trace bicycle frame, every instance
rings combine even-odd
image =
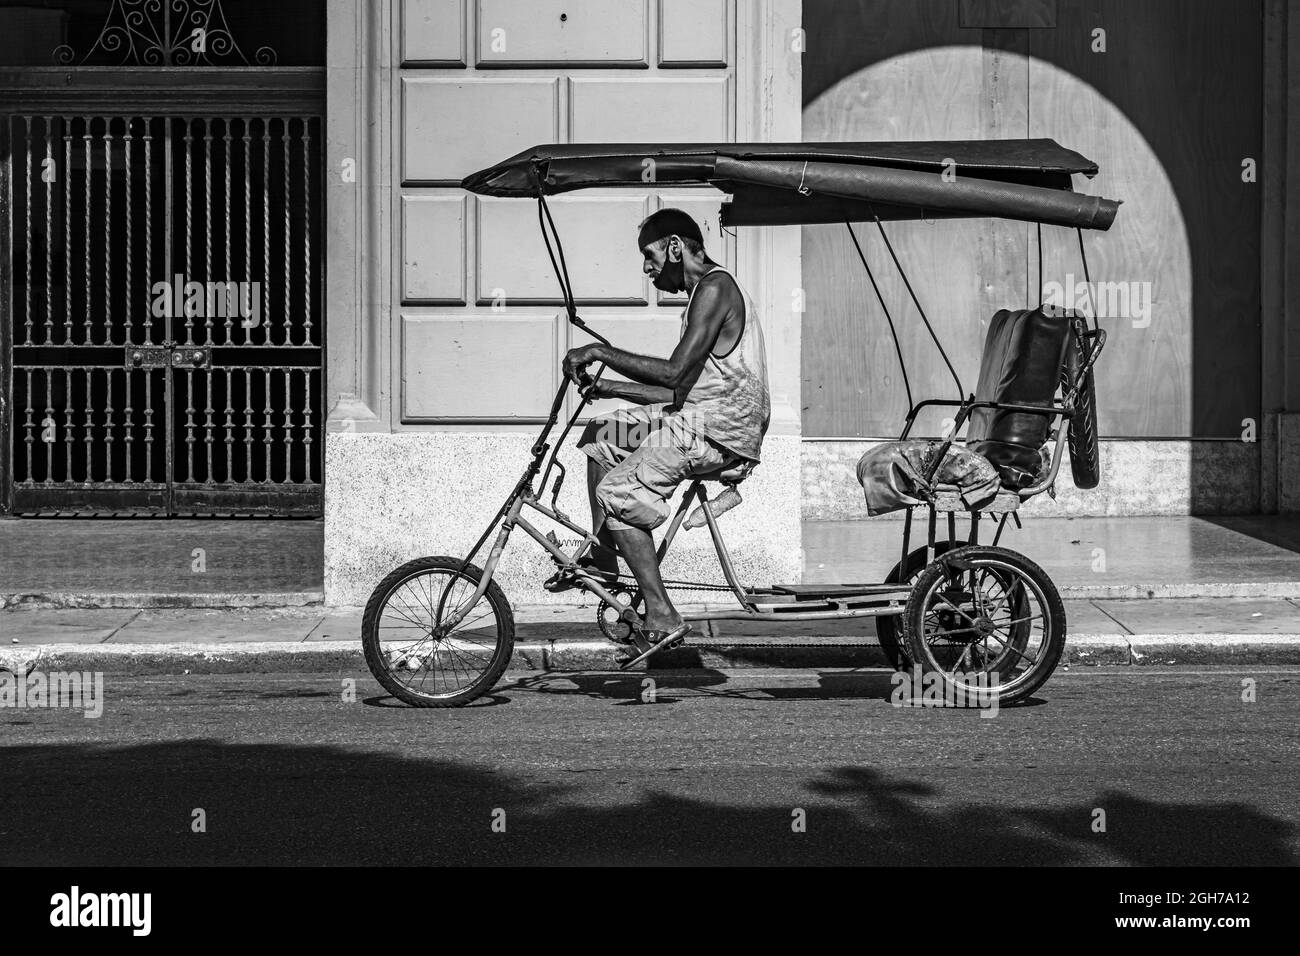
[[[822,588],[745,587],[738,578],[717,521],[707,506],[709,500],[702,481],[692,479],[656,552],[661,564],[694,501],[701,506],[727,587],[740,606],[735,609],[710,610],[682,615],[686,621],[760,618],[806,620],[850,618],[901,614],[909,589],[906,585],[876,584],[835,585]],[[559,468],[549,507],[539,500],[532,483],[550,446],[545,442],[556,422],[569,383],[564,382],[557,393],[552,410],[532,450],[534,457],[505,503],[464,562],[467,566],[496,526],[501,523],[474,594],[440,623],[443,631],[452,631],[485,594],[513,529],[518,526],[579,580],[580,586],[613,607],[624,607],[599,576],[586,572],[577,563],[599,540],[555,507],[565,470],[553,458],[546,471],[553,465]],[[561,548],[523,515],[527,507],[583,536],[582,541],[571,554]],[[625,621],[638,623],[635,600],[621,611]],[[567,434],[589,400],[584,396],[563,434]],[[716,583],[684,582],[683,586],[701,584],[717,589]]]
[[[543,473],[542,492],[552,467],[559,469],[548,506],[540,502],[532,484],[551,446],[547,442],[570,384],[566,381],[559,387],[547,419],[532,449],[533,457],[523,475],[464,563],[471,561],[499,521],[500,527],[474,594],[441,625],[449,632],[469,613],[486,592],[513,528],[519,527],[577,579],[581,587],[613,607],[623,607],[622,618],[637,624],[636,599],[624,606],[598,576],[586,572],[577,562],[599,543],[594,534],[572,521],[555,506],[566,471],[558,461],[559,448],[590,400],[590,388],[580,392],[582,399],[566,426]],[[691,481],[656,552],[661,565],[693,502],[701,506],[723,576],[739,608],[683,614],[683,619],[693,622],[730,619],[811,620],[900,615],[910,587],[888,583],[823,586],[745,587],[738,578],[701,480]],[[975,401],[973,395],[963,401],[931,399],[917,403],[908,413],[900,439],[907,439],[918,413],[927,406],[957,406],[956,423],[931,467],[930,479],[966,419],[974,409],[985,407],[1046,415],[1061,424],[1074,414],[1071,400],[1045,407]],[[565,552],[522,514],[526,506],[583,537],[573,554]],[[909,507],[904,522],[901,562],[905,562],[910,550],[913,513],[917,507],[928,507],[927,563],[935,557],[936,502]],[[1063,446],[1058,435],[1049,471],[1036,483],[1016,493],[1022,500],[1043,490],[1056,480]],[[1076,389],[1104,345],[1105,332],[1094,332],[1095,340],[1073,382]],[[971,511],[967,543],[977,544],[981,511]],[[1011,510],[1003,513],[992,543],[997,545],[1009,516],[1019,517]],[[956,541],[955,512],[947,511],[949,539]],[[682,587],[704,582],[683,582]]]

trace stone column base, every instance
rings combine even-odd
[[[1277,412],[1268,416],[1275,419],[1276,445],[1271,465],[1276,477],[1276,512],[1283,514],[1300,513],[1300,412]]]

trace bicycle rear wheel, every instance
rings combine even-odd
[[[417,707],[449,707],[467,704],[491,689],[509,664],[514,645],[514,624],[511,606],[496,581],[490,582],[484,595],[453,628],[444,623],[471,598],[484,573],[477,566],[467,565],[462,572],[460,559],[440,556],[415,559],[397,568],[377,585],[366,606],[362,627],[363,650],[370,672],[389,693],[406,703]]]
[[[903,628],[912,658],[926,674],[934,674],[956,699],[966,699],[964,692],[984,688],[1006,706],[1026,699],[1045,683],[1055,669],[1065,648],[1066,614],[1058,590],[1043,570],[1023,555],[1001,547],[977,545],[956,549],[936,559],[918,576],[903,616]]]

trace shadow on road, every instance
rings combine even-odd
[[[731,689],[726,686],[732,681],[725,672],[710,669],[642,673],[548,672],[525,676],[501,685],[496,690],[498,703],[508,701],[507,692],[516,691],[561,695],[570,694],[615,701],[620,706],[644,703],[647,692],[653,687],[656,704],[676,703],[679,698],[669,696],[672,688],[690,690],[694,699],[740,699],[773,702],[791,701],[870,700],[892,701],[899,689],[892,670],[846,671],[841,670],[817,672],[818,684],[814,687],[772,685]],[[1019,708],[1039,706],[1046,702],[1041,698],[1031,697],[1009,706]],[[391,702],[391,698],[376,698],[365,702],[379,706]],[[653,678],[653,685],[647,685],[646,678]]]
[[[737,864],[954,864],[1067,865],[1099,859],[1139,865],[1294,865],[1292,826],[1244,804],[1153,803],[1117,791],[1103,792],[1083,805],[974,806],[934,803],[944,795],[928,784],[862,767],[844,767],[811,779],[801,789],[808,832],[792,833],[792,806],[753,800],[728,804],[653,792],[619,768],[585,772],[582,784],[562,785],[449,760],[423,759],[315,745],[230,744],[196,739],[134,746],[42,745],[6,747],[0,767],[0,863],[47,865],[206,864]],[[1093,808],[1106,808],[1107,833],[1091,832]],[[206,833],[190,832],[195,808],[206,813]],[[492,832],[493,813],[505,810],[506,833]]]

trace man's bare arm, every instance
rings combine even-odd
[[[608,381],[603,379],[598,383],[596,398],[611,398],[629,401],[639,405],[662,404],[671,404],[674,399],[674,391],[663,387],[634,382]]]
[[[735,304],[733,300],[737,295],[734,284],[708,279],[701,281],[692,300],[683,336],[668,359],[642,355],[599,343],[570,353],[572,357],[576,351],[585,362],[602,362],[620,374],[646,385],[677,391],[686,383],[694,380],[717,339],[723,323]],[[566,375],[573,360],[566,356]]]

